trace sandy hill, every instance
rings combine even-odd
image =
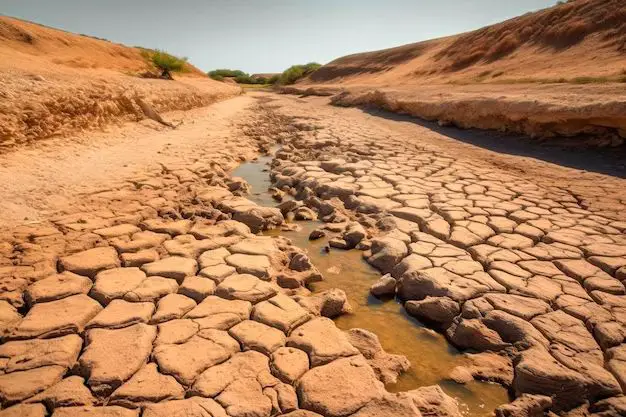
[[[284,93],[300,93],[332,96],[331,103],[344,106],[372,106],[437,122],[442,125],[503,131],[540,138],[566,137],[566,144],[601,146],[620,146],[626,142],[626,11],[625,0],[571,0],[550,8],[531,13],[467,33],[378,51],[356,54],[336,59],[294,85],[281,88]]]
[[[175,75],[176,81],[139,78],[139,74],[151,69],[151,65],[142,55],[140,48],[130,47],[83,35],[79,35],[0,15],[0,111],[0,150],[52,136],[73,134],[82,129],[103,127],[108,124],[144,118],[145,112],[138,103],[142,100],[157,111],[180,110],[206,105],[219,99],[238,94],[240,89],[211,80],[197,68],[187,64],[184,73]]]
[[[555,81],[562,80],[581,82],[590,81],[578,77],[605,77],[610,80],[626,77],[626,2],[622,0],[573,0],[550,8],[531,13],[463,34],[377,51],[351,55],[334,60],[311,75],[308,81],[312,83],[328,83],[393,85],[411,83],[426,84],[456,82],[462,83],[485,82]]]

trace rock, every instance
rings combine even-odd
[[[286,338],[283,332],[279,330],[258,322],[251,320],[246,320],[234,326],[229,330],[229,334],[236,339],[240,343],[244,350],[255,350],[268,355],[280,347],[284,346],[286,342]]]
[[[113,300],[123,298],[129,292],[135,289],[143,282],[146,277],[145,273],[137,268],[115,268],[100,272],[96,275],[94,284],[89,295],[105,306]]]
[[[125,294],[123,299],[134,302],[155,302],[161,298],[169,294],[176,293],[178,289],[177,281],[173,279],[156,276],[149,276],[141,282],[141,284]]]
[[[27,314],[10,336],[11,339],[23,339],[37,337],[54,337],[74,333],[82,333],[85,326],[92,318],[102,310],[102,307],[95,301],[84,294],[80,294],[64,298],[59,300],[36,304]]]
[[[142,222],[141,226],[146,229],[153,232],[158,233],[164,233],[173,236],[188,234],[191,229],[192,225],[192,220],[181,220],[169,221],[157,218],[158,219],[149,219]]]
[[[340,238],[335,237],[330,239],[329,239],[328,243],[330,247],[338,249],[346,250],[350,249],[348,243],[344,240]]]
[[[225,259],[228,264],[236,268],[237,272],[241,274],[249,274],[268,281],[270,277],[271,266],[269,258],[264,255],[252,255],[236,253],[227,257]]]
[[[103,406],[97,407],[88,406],[84,407],[63,407],[54,410],[52,417],[139,417],[139,409],[132,410],[117,406]]]
[[[326,236],[326,232],[324,230],[317,228],[319,229],[314,229],[309,235],[309,240],[316,240],[322,238]]]
[[[550,397],[542,395],[536,395],[524,394],[515,399],[512,403],[499,406],[495,411],[496,417],[540,417],[544,416],[544,411],[548,409],[552,406],[552,400]]]
[[[371,286],[370,291],[371,294],[377,297],[388,296],[394,296],[396,288],[396,280],[390,274],[386,274]]]
[[[46,417],[47,411],[45,407],[41,404],[18,404],[0,411],[0,417]]]
[[[197,262],[193,259],[186,258],[178,256],[171,256],[152,263],[144,264],[141,268],[148,276],[153,275],[175,279],[180,285],[186,276],[194,276],[197,271]]]
[[[315,367],[304,374],[297,385],[297,391],[301,407],[321,414],[328,417],[338,417],[352,414],[370,402],[383,397],[385,393],[384,387],[362,356],[338,359],[328,364]]]
[[[311,318],[310,313],[289,297],[283,294],[278,294],[266,301],[261,302],[255,305],[252,312],[252,318],[257,321],[276,328],[289,335],[293,329],[297,327]]]
[[[224,264],[219,264],[214,266],[210,266],[202,269],[198,274],[200,276],[205,277],[212,280],[218,284],[220,283],[227,277],[237,273],[236,269],[234,267]]]
[[[457,401],[444,392],[439,385],[433,385],[419,388],[414,390],[408,391],[407,394],[411,399],[420,412],[423,417],[463,417],[459,410]]]
[[[317,219],[317,213],[308,207],[304,206],[300,206],[294,210],[295,218],[297,220],[303,220],[308,221]]]
[[[157,250],[153,249],[145,249],[147,250],[142,250],[132,253],[125,253],[121,254],[122,265],[125,267],[140,267],[145,264],[155,262],[160,258]]]
[[[185,390],[173,377],[160,374],[155,363],[148,363],[126,382],[114,391],[109,400],[109,404],[114,405],[119,405],[133,408],[144,403],[157,402],[167,400],[180,399],[184,399]]]
[[[351,345],[347,338],[334,324],[329,318],[315,318],[303,324],[293,331],[287,340],[287,346],[297,348],[306,352],[309,356],[310,362],[312,366],[316,366],[330,362],[342,357],[357,355],[359,352],[355,347]]]
[[[476,379],[482,381],[496,382],[506,386],[511,386],[513,379],[513,366],[510,358],[504,355],[499,355],[492,352],[483,352],[474,354],[467,353],[463,355],[468,362],[466,366],[456,368],[464,368],[470,375],[472,379]]]
[[[6,301],[0,299],[0,338],[1,338],[10,333],[13,329],[19,322],[23,318],[17,311],[15,307],[10,304]]]
[[[447,328],[451,324],[455,317],[459,315],[461,311],[458,303],[447,297],[431,297],[429,296],[422,300],[410,300],[406,302],[404,306],[409,314],[418,318],[419,319],[423,319],[442,325],[443,328]]]
[[[47,339],[33,339],[7,342],[0,346],[0,362],[3,362],[2,371],[8,374],[15,372],[38,368],[44,366],[58,365],[67,369],[73,367],[76,362],[82,346],[82,339],[77,335],[68,335],[62,337]]]
[[[157,312],[152,316],[151,323],[159,323],[170,320],[181,318],[188,312],[196,307],[196,303],[190,298],[180,294],[172,294],[167,295],[159,300],[157,304]]]
[[[55,384],[62,379],[63,375],[66,371],[66,368],[56,365],[40,367],[23,371],[19,371],[0,375],[0,401],[3,405],[12,404],[33,396]]]
[[[290,347],[280,347],[271,354],[271,366],[272,373],[282,381],[289,384],[294,384],[305,372],[309,370],[309,362],[308,355],[302,350]]]
[[[197,302],[201,302],[206,297],[214,293],[216,286],[214,281],[208,278],[205,278],[194,276],[186,277],[182,284],[178,289],[178,293],[186,296]]]
[[[149,323],[155,309],[154,304],[146,302],[133,303],[123,300],[116,299],[109,303],[105,309],[100,312],[87,324],[86,328],[120,328],[139,323]]]
[[[372,244],[371,251],[372,255],[366,261],[384,273],[390,273],[393,268],[397,264],[408,254],[408,249],[405,243],[400,240],[388,237],[381,238],[376,238],[372,240]]]
[[[373,333],[364,329],[354,328],[344,332],[349,342],[360,351],[361,354],[366,358],[368,363],[376,373],[378,379],[385,384],[392,384],[397,382],[397,377],[401,374],[407,371],[410,367],[410,363],[405,356],[392,354],[385,352],[377,336]]]
[[[402,394],[386,394],[381,398],[373,400],[360,409],[355,413],[350,416],[355,417],[372,417],[383,416],[406,417],[419,417],[421,414],[410,397]]]
[[[364,227],[360,224],[356,222],[351,222],[348,226],[342,237],[347,244],[349,248],[355,248],[362,240],[366,238],[367,233]]]
[[[98,247],[77,253],[61,258],[59,262],[59,267],[61,271],[67,271],[93,278],[99,271],[119,267],[120,263],[116,250],[111,247]]]
[[[90,387],[95,394],[108,395],[126,381],[145,364],[152,350],[152,344],[156,337],[156,328],[143,324],[136,324],[129,327],[114,330],[104,329],[91,329],[86,334],[86,346],[79,360],[81,374],[85,376]]]
[[[84,384],[84,379],[79,376],[69,376],[44,391],[25,401],[27,403],[36,403],[41,402],[45,404],[48,409],[54,409],[58,407],[87,406],[93,405],[96,401],[89,389]]]
[[[132,224],[120,224],[106,228],[94,230],[93,233],[94,233],[108,239],[125,235],[131,235],[141,230],[136,226]]]
[[[331,318],[335,318],[342,314],[351,312],[352,309],[347,299],[347,295],[343,290],[334,288],[314,295],[303,297],[297,297],[296,300],[300,305],[310,312],[315,315]]]
[[[142,417],[171,417],[175,416],[188,417],[228,417],[225,410],[215,401],[208,398],[196,397],[192,397],[187,399],[170,401],[146,405]]]
[[[154,348],[153,357],[157,363],[161,372],[172,376],[183,385],[187,386],[191,385],[202,372],[226,360],[231,356],[231,352],[221,345],[198,336],[194,336],[183,343],[179,344],[160,344]]]
[[[38,281],[27,288],[24,294],[25,301],[28,306],[32,307],[33,304],[42,302],[53,301],[73,295],[82,294],[87,294],[91,288],[92,284],[91,280],[83,276],[77,275],[70,272],[63,272],[63,273],[51,276],[42,280]]]
[[[259,279],[255,276],[248,274],[236,274],[226,278],[216,287],[216,295],[231,300],[241,300],[248,301],[254,304],[268,299],[276,295],[276,289],[270,284]]]
[[[310,259],[306,254],[302,253],[294,253],[291,257],[289,264],[289,269],[301,272],[309,270],[314,269],[314,267]]]
[[[510,345],[503,341],[498,333],[484,325],[479,319],[463,319],[457,323],[453,323],[448,329],[446,333],[448,338],[453,344],[462,348],[472,348],[480,351],[489,350],[497,351],[505,348]]]

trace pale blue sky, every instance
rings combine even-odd
[[[386,48],[457,33],[477,28],[528,12],[556,4],[556,0],[292,0],[7,0],[0,0],[0,13],[25,19],[74,32],[87,34],[126,44],[163,49],[175,54],[189,57],[190,61],[201,69],[230,68],[241,69],[247,72],[279,72],[293,64],[315,61],[326,63],[337,57],[353,53]]]

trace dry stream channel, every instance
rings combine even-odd
[[[458,384],[447,378],[454,367],[465,364],[463,355],[440,334],[428,328],[414,318],[408,315],[400,303],[393,299],[380,300],[370,295],[369,288],[382,275],[362,259],[361,251],[355,249],[347,251],[334,249],[327,253],[323,249],[327,244],[327,238],[309,241],[308,237],[311,231],[321,225],[319,221],[300,221],[301,230],[282,232],[276,230],[265,233],[275,235],[280,234],[291,239],[296,246],[307,250],[311,260],[324,276],[324,280],[312,285],[310,289],[315,292],[337,287],[345,291],[353,308],[353,313],[343,315],[334,320],[340,329],[363,328],[377,334],[386,352],[405,355],[411,363],[411,368],[399,377],[396,384],[386,386],[390,392],[406,391],[424,386],[438,384],[449,394],[459,401],[460,408],[467,416],[476,417],[491,416],[496,407],[510,401],[507,390],[498,384],[474,381],[466,384]],[[268,190],[272,186],[268,167],[274,157],[267,155],[241,165],[233,172],[233,176],[244,178],[252,188],[252,194],[247,198],[263,206],[276,206]]]

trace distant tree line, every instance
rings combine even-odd
[[[290,67],[281,73],[268,78],[262,77],[254,77],[240,70],[224,69],[218,69],[208,72],[208,75],[215,80],[222,81],[226,78],[231,78],[240,84],[257,84],[261,85],[274,84],[285,85],[292,84],[321,67],[321,65],[314,62],[303,65],[295,65]]]

